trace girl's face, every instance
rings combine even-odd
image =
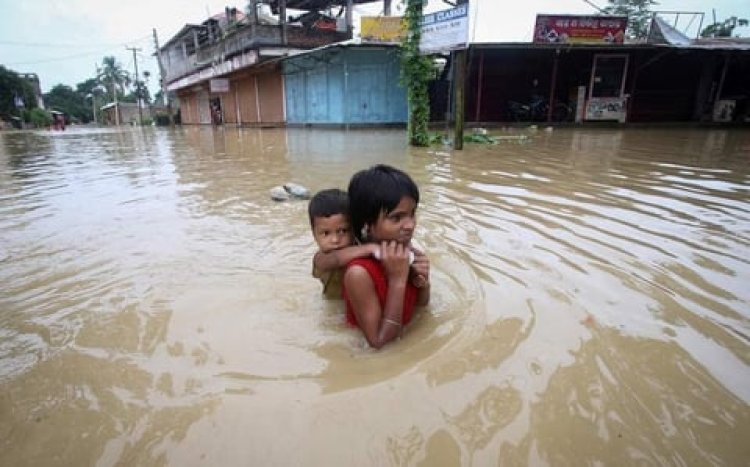
[[[404,196],[396,207],[390,213],[381,212],[376,222],[370,226],[369,238],[373,241],[387,241],[394,240],[404,245],[408,245],[411,241],[416,224],[416,209],[417,205],[414,199],[410,197]]]

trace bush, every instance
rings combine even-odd
[[[49,127],[52,123],[52,116],[47,112],[39,108],[34,108],[28,112],[28,121],[37,128],[44,128]]]

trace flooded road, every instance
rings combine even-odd
[[[169,130],[84,130],[0,134],[0,465],[422,465],[745,465],[750,456],[750,134],[747,130],[560,130],[532,133],[528,144],[468,145],[465,151],[407,148],[403,131],[280,130],[180,128]],[[310,272],[314,249],[304,201],[279,203],[269,200],[268,189],[290,180],[311,188],[345,187],[352,172],[382,161],[410,172],[422,191],[417,238],[432,260],[433,301],[399,341],[378,352],[367,349],[360,335],[343,324],[342,302],[325,300]]]

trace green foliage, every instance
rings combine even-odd
[[[659,4],[654,0],[608,0],[609,5],[602,9],[608,14],[615,15],[628,16],[628,27],[626,33],[627,37],[633,39],[641,39],[646,38],[652,14],[650,7]]]
[[[139,94],[143,103],[148,104],[152,103],[151,97],[149,91],[144,82],[139,80],[134,82],[134,90],[118,99],[122,102],[129,102],[134,103],[138,102]]]
[[[739,26],[748,26],[749,23],[747,19],[732,16],[722,22],[713,23],[705,28],[700,33],[701,37],[731,37],[735,28]]]
[[[52,123],[52,118],[51,114],[42,109],[38,108],[33,108],[29,113],[29,122],[36,128],[45,128],[49,127]]]
[[[107,89],[111,93],[113,101],[115,97],[115,93],[119,90],[120,95],[124,94],[125,88],[130,86],[131,80],[129,73],[123,69],[120,63],[116,61],[115,56],[108,56],[103,58],[102,67],[99,71],[97,78]]]
[[[433,73],[432,61],[427,57],[420,55],[419,47],[421,38],[421,32],[420,23],[424,4],[424,0],[406,0],[407,4],[404,18],[407,24],[407,33],[402,40],[401,49],[401,82],[407,89],[407,96],[409,112],[408,129],[408,137],[410,145],[419,146],[427,146],[431,143],[428,129],[429,117],[429,104],[428,83]]]
[[[35,93],[33,87],[25,80],[20,77],[19,74],[0,65],[0,116],[4,117],[15,116],[21,116],[21,110],[17,109],[15,103],[15,97],[17,96],[21,98],[24,104],[24,109],[32,109],[37,106]]]
[[[45,105],[49,108],[61,111],[74,121],[78,121],[87,122],[92,120],[92,108],[85,95],[75,91],[69,86],[61,84],[57,84],[47,93],[44,96]]]

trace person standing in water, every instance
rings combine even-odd
[[[419,191],[413,180],[404,171],[385,165],[377,165],[353,175],[348,188],[350,220],[353,232],[360,244],[380,244],[379,259],[365,257],[354,259],[347,264],[344,274],[343,287],[347,322],[361,329],[369,345],[377,349],[400,336],[403,327],[411,321],[415,307],[427,305],[430,297],[429,260],[424,253],[413,248],[411,242],[416,225],[416,211],[419,201]],[[410,268],[409,261],[410,251],[414,251],[414,260]]]

